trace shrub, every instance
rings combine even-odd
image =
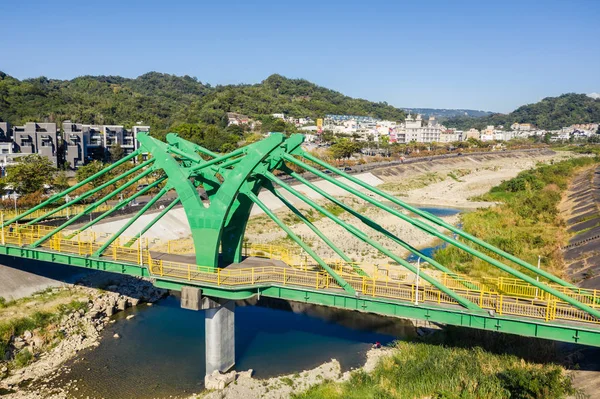
[[[573,388],[571,379],[563,374],[560,369],[557,367],[550,370],[533,369],[513,368],[508,369],[498,374],[503,385],[511,394],[511,399],[534,399],[561,398],[566,396],[575,394],[576,390]]]
[[[33,354],[27,349],[23,349],[25,350],[20,351],[15,357],[14,363],[17,368],[21,368],[27,366],[33,359]]]

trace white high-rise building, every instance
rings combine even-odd
[[[426,125],[421,115],[419,114],[415,117],[409,114],[406,118],[405,123],[399,128],[398,137],[404,137],[404,142],[408,143],[412,141],[425,143],[434,142],[439,142],[441,133],[444,127],[437,122],[434,117],[430,117]]]

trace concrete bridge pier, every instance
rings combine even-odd
[[[207,302],[213,302],[216,306],[212,305],[205,310],[205,323],[206,371],[206,375],[210,375],[216,370],[220,372],[227,372],[235,365],[235,302],[228,301],[221,304],[211,300],[208,301],[203,301],[203,305]]]
[[[214,299],[207,297],[203,297],[200,289],[195,287],[183,287],[181,293],[181,304],[182,308],[192,310],[205,310],[205,346],[206,376],[211,375],[214,371],[225,372],[229,371],[235,364],[235,302],[221,299]]]

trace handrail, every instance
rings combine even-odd
[[[216,274],[213,268],[184,263],[153,259],[149,249],[149,241],[146,237],[141,245],[127,248],[120,243],[128,241],[122,237],[109,246],[103,257],[127,263],[145,266],[154,277],[169,277],[224,286],[253,285],[263,283],[301,286],[321,290],[342,289],[331,276],[308,262],[295,266],[262,266],[249,268],[219,269]],[[499,314],[538,318],[546,320],[565,320],[599,324],[599,320],[559,299],[520,280],[506,277],[488,278],[478,281],[459,274],[454,274],[452,279],[448,274],[430,270],[433,277],[483,309],[492,310]],[[344,280],[361,295],[390,299],[414,301],[418,293],[420,302],[457,305],[455,300],[424,281],[419,281],[418,288],[413,274],[406,272],[391,276],[388,268],[376,270],[369,276],[362,276],[352,273],[353,269],[338,258],[325,260],[339,272],[344,272]],[[63,253],[72,253],[81,256],[91,256],[103,245],[94,234],[87,234],[88,240],[81,239],[82,234],[70,239],[57,234],[43,244],[41,248]],[[5,245],[26,246],[35,242],[51,228],[43,225],[21,226],[14,224],[4,228],[3,234]],[[245,255],[258,254],[268,257],[296,261],[302,254],[288,247],[258,244],[244,246]],[[598,291],[580,288],[574,291],[567,287],[553,287],[596,309],[600,309]],[[458,281],[463,278],[472,283],[475,289],[467,288]]]

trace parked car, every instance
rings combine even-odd
[[[140,191],[148,187],[148,184],[142,184],[137,186],[137,191]]]

